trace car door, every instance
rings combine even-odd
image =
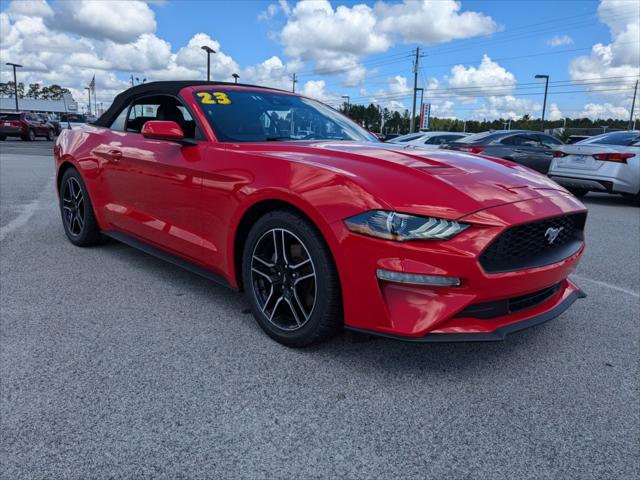
[[[203,242],[201,212],[201,177],[198,171],[202,166],[207,142],[198,142],[193,145],[185,145],[171,141],[145,138],[140,132],[145,122],[156,119],[160,102],[176,99],[157,96],[135,102],[118,117],[107,134],[108,138],[99,148],[98,155],[104,158],[102,176],[109,200],[105,207],[105,218],[116,229],[193,261],[201,262],[203,257]]]
[[[520,133],[502,139],[499,143],[504,147],[502,157],[523,165],[543,173],[547,172],[551,157],[546,155],[541,143],[535,134]]]

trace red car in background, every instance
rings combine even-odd
[[[45,118],[37,114],[24,112],[8,113],[0,112],[0,140],[6,140],[7,137],[19,137],[23,140],[28,141],[33,141],[38,137],[44,137],[48,140],[52,141],[56,136],[55,127],[48,122]]]
[[[501,340],[506,334],[553,319],[583,294],[567,277],[576,267],[584,248],[585,207],[564,189],[541,174],[511,162],[462,152],[409,150],[379,142],[372,135],[331,108],[313,100],[287,92],[254,86],[200,82],[153,82],[131,88],[119,95],[106,113],[93,124],[72,130],[63,129],[55,148],[60,209],[66,235],[74,245],[89,246],[111,237],[245,292],[255,318],[267,334],[285,345],[303,346],[324,340],[344,328],[414,341]]]

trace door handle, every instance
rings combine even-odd
[[[514,149],[514,152],[517,153],[523,153],[523,150],[521,149]]]
[[[116,162],[122,159],[123,153],[119,150],[114,149],[108,151],[108,156],[112,161]]]

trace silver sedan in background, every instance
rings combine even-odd
[[[636,204],[640,205],[640,131],[636,130],[611,132],[584,140],[572,145],[559,146],[556,150],[548,174],[552,179],[572,192],[576,196],[581,197],[592,191],[626,195],[634,198]]]

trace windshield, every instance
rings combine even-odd
[[[324,104],[306,98],[274,92],[232,90],[219,89],[194,92],[195,98],[200,105],[213,129],[218,140],[224,142],[252,142],[290,140],[348,140],[372,142],[379,142],[376,137],[350,120]]]
[[[607,145],[630,146],[636,141],[640,135],[640,132],[636,131],[625,131],[621,132],[614,132],[603,134],[577,142],[579,144],[592,144]]]

